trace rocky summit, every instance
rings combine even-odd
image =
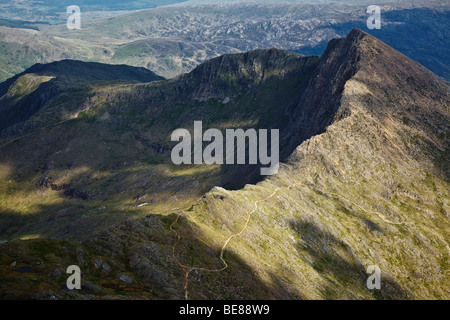
[[[111,77],[117,73],[105,65],[96,69],[78,61],[77,71],[87,76],[72,77],[56,67],[37,66],[1,84],[0,113],[13,115],[0,121],[0,298],[71,299],[448,299],[450,290],[449,205],[450,85],[427,69],[367,33],[355,28],[344,38],[332,40],[322,56],[307,57],[274,48],[221,56],[203,63],[190,72],[165,81],[161,77],[141,78],[145,70],[128,71],[126,77]],[[202,165],[174,166],[170,160],[171,132],[178,128],[192,128],[195,120],[202,120],[205,128],[263,128],[280,130],[280,168],[277,174],[261,179],[258,165]],[[78,265],[82,271],[81,290],[65,290],[67,266]],[[377,266],[381,272],[381,290],[367,288],[368,266]]]

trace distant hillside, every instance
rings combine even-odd
[[[83,42],[52,37],[41,33],[36,30],[12,28],[0,26],[0,81],[4,81],[22,72],[37,63],[46,63],[68,59],[74,59],[87,61],[107,55],[107,51],[103,47]]]
[[[14,20],[23,20],[31,22],[44,22],[56,24],[65,23],[68,16],[66,13],[66,8],[71,5],[74,5],[74,1],[64,0],[55,0],[37,1],[39,0],[19,1],[4,0],[0,2],[0,18],[4,18]],[[97,16],[114,15],[114,12],[138,10],[153,8],[164,5],[179,3],[187,0],[148,0],[144,1],[134,0],[78,0],[75,5],[77,5],[82,9],[82,12],[87,13],[90,18],[94,17],[97,12]]]
[[[56,26],[36,25],[41,31],[0,27],[0,80],[21,72],[35,63],[46,63],[63,59],[70,59],[142,66],[168,78],[190,71],[206,60],[223,54],[275,47],[304,54],[322,54],[330,39],[344,36],[353,28],[357,27],[374,35],[442,77],[448,80],[450,62],[449,7],[442,1],[397,2],[393,5],[383,6],[383,24],[381,30],[368,30],[366,24],[367,16],[367,6],[290,4],[236,4],[165,7],[91,21],[85,17],[81,31],[68,30],[65,25]]]
[[[255,3],[264,4],[271,4],[275,3],[288,4],[335,4],[358,5],[376,5],[389,3],[389,4],[401,2],[413,2],[413,0],[282,0],[278,1],[274,0],[254,0],[250,1],[244,0],[189,0],[178,5],[182,6],[201,5],[218,4],[222,4],[226,3],[230,4],[251,2]]]
[[[383,27],[379,30],[365,30],[369,33],[390,45],[399,51],[423,65],[446,80],[450,80],[450,10],[414,9],[408,10],[396,10],[387,12],[383,14]],[[366,22],[362,20],[333,25],[319,28],[324,31],[332,28],[339,35],[347,34],[351,29],[356,28],[366,29]],[[324,41],[316,46],[308,46],[293,51],[304,54],[322,54],[327,45],[328,41]]]

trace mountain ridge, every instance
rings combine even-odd
[[[0,97],[6,94],[8,87],[22,75],[31,73],[39,75],[53,76],[55,77],[68,76],[87,81],[116,80],[131,80],[145,82],[159,80],[163,80],[164,78],[145,68],[141,67],[135,67],[124,65],[111,65],[95,62],[85,62],[77,60],[64,59],[45,64],[37,63],[24,71],[0,83]],[[109,70],[105,70],[106,74],[101,74],[101,68],[107,66]]]
[[[243,299],[415,299],[448,297],[450,248],[447,240],[449,232],[448,172],[450,88],[446,82],[375,38],[359,30],[353,30],[346,38],[332,41],[322,58],[309,58],[288,54],[277,58],[272,70],[282,69],[271,77],[259,70],[254,76],[241,70],[256,70],[259,63],[248,63],[242,55],[215,60],[215,65],[204,65],[190,75],[155,83],[132,85],[134,91],[139,89],[139,99],[131,95],[127,86],[109,97],[108,113],[115,122],[124,121],[121,114],[142,113],[145,106],[167,102],[163,107],[150,110],[153,118],[143,117],[158,129],[152,131],[134,120],[134,134],[151,143],[157,141],[164,147],[164,139],[154,134],[169,124],[175,128],[201,116],[210,125],[257,127],[279,122],[284,150],[291,149],[277,175],[235,190],[226,190],[218,185],[190,196],[191,201],[177,203],[175,197],[155,200],[173,205],[160,209],[150,205],[146,216],[105,226],[80,242],[42,239],[5,242],[0,257],[2,273],[10,287],[24,277],[36,277],[50,281],[43,290],[33,288],[12,293],[18,297],[89,299],[137,298]],[[65,292],[57,289],[64,279],[55,263],[62,260],[67,264],[77,263],[82,268],[86,283],[83,292]],[[87,210],[68,206],[50,216],[46,222],[72,220],[65,225],[69,233],[75,233],[81,224],[87,234],[87,228],[76,216],[89,214]],[[382,269],[382,289],[378,291],[366,288],[366,267],[375,264]],[[18,274],[9,264],[19,260],[19,266],[31,265],[41,273]],[[168,93],[175,88],[175,95],[192,102],[174,109]],[[250,123],[244,121],[282,105],[277,113]],[[151,199],[143,193],[153,190],[148,188],[138,191],[136,204]],[[229,65],[235,65],[236,84],[221,73],[230,71]],[[148,174],[150,168],[120,166],[120,170],[131,169],[140,174]],[[165,185],[149,175],[144,181],[164,189]],[[240,110],[240,117],[222,120],[222,110],[233,115]],[[122,175],[120,182],[128,187],[139,184]],[[218,84],[219,91],[213,97],[208,80]],[[63,170],[48,168],[33,179]],[[257,104],[244,113],[242,108],[256,97]],[[49,157],[50,167],[58,164],[54,154]],[[209,117],[207,111],[220,115],[219,121]],[[226,103],[222,99],[232,93],[239,92]],[[281,52],[268,50],[266,56],[277,56]],[[97,124],[104,110],[91,118]],[[182,188],[174,192],[177,196],[190,191]],[[88,202],[78,200],[74,204],[88,206]],[[54,183],[60,185],[64,180],[53,177]],[[81,128],[86,132],[92,129],[85,123]],[[169,191],[180,187],[172,181]],[[33,264],[34,259],[44,260],[43,264]],[[191,180],[190,188],[201,188]],[[248,87],[256,79],[259,86]],[[16,171],[5,180],[19,175]],[[205,177],[195,176],[195,180],[202,181]],[[289,66],[301,66],[297,71]],[[253,52],[257,59],[261,52]],[[120,105],[124,99],[129,105]],[[227,171],[218,171],[224,177]],[[100,170],[96,175],[107,174]]]

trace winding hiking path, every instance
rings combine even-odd
[[[200,267],[187,266],[179,261],[176,256],[176,249],[182,236],[174,229],[174,225],[178,222],[181,215],[179,213],[175,213],[177,217],[174,222],[170,225],[170,230],[175,233],[177,240],[172,248],[172,254],[173,258],[185,273],[183,286],[185,291],[185,299],[188,300],[189,296],[189,275],[195,270],[207,272],[218,273],[223,271],[228,268],[228,264],[224,258],[224,254],[229,244],[234,238],[239,237],[245,232],[248,227],[251,217],[258,209],[258,205],[274,197],[282,188],[277,187],[270,195],[263,199],[253,202],[254,209],[248,213],[244,227],[240,231],[229,236],[222,246],[220,253],[220,259],[223,266],[222,268],[216,269]],[[390,221],[379,212],[371,211],[366,210],[361,206],[340,195],[328,192],[327,193],[341,198],[358,207],[367,213],[374,213],[386,223],[394,225],[401,225],[406,222],[398,222]],[[303,184],[303,182],[297,182],[286,187],[286,191],[292,188]],[[305,160],[309,145],[309,141],[306,149]],[[179,210],[179,208],[175,208],[172,210]],[[310,173],[308,167],[308,174]]]
[[[170,227],[170,230],[176,234],[177,240],[172,249],[172,255],[175,260],[185,273],[184,281],[185,299],[188,300],[188,285],[189,277],[190,273],[196,270],[200,271],[217,273],[223,271],[228,268],[228,264],[224,258],[224,254],[227,247],[230,242],[233,238],[241,236],[246,230],[249,224],[251,217],[258,209],[258,204],[262,202],[266,201],[275,196],[280,189],[278,186],[273,193],[267,197],[263,199],[254,202],[253,204],[255,207],[248,215],[244,226],[240,232],[231,235],[224,243],[221,249],[220,254],[220,259],[223,265],[223,267],[219,269],[215,269],[189,266],[182,264],[176,257],[176,248],[181,238],[179,234],[173,227],[178,221],[180,217],[180,214],[176,213],[177,217]],[[291,186],[287,187],[290,188]]]

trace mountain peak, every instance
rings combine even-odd
[[[337,38],[330,40],[330,41],[323,55],[323,56],[327,56],[330,52],[339,48],[347,55],[354,53],[354,49],[360,47],[364,39],[370,37],[378,41],[379,40],[371,36],[367,33],[357,28],[353,28],[350,32],[346,37],[342,38]]]
[[[346,37],[347,38],[360,39],[366,36],[370,36],[369,34],[362,30],[358,28],[353,28],[348,34]]]

